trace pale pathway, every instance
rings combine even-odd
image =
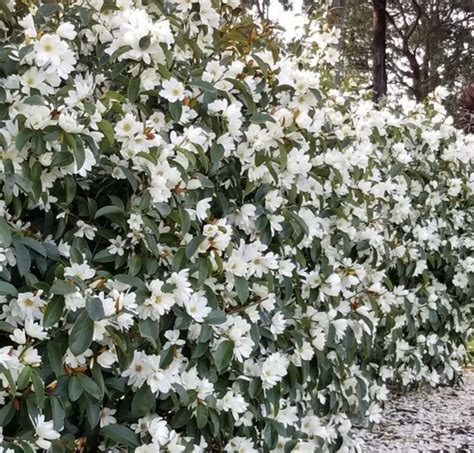
[[[372,430],[360,429],[357,433],[359,438],[365,441],[363,453],[378,453],[391,452],[404,453],[427,452],[463,452],[474,453],[474,369],[469,369],[464,372],[464,386],[458,388],[440,387],[428,394],[423,392],[412,393],[393,400],[386,404],[383,421]]]

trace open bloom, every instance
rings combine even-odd
[[[40,448],[47,449],[51,446],[51,440],[59,439],[61,434],[54,429],[54,425],[53,421],[45,421],[45,416],[41,414],[36,417],[34,421],[35,433],[37,438],[36,443]]]
[[[174,78],[163,82],[163,88],[160,92],[160,95],[165,98],[170,102],[173,103],[184,99],[184,85],[180,82]]]

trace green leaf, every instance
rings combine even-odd
[[[10,246],[12,241],[12,238],[11,229],[7,222],[2,218],[0,218],[0,246],[6,248]]]
[[[213,354],[214,358],[214,362],[218,372],[220,372],[228,367],[232,361],[234,348],[234,342],[226,340],[221,343]]]
[[[117,444],[133,448],[139,447],[140,443],[137,435],[129,428],[121,425],[115,424],[111,424],[113,425],[108,425],[102,428],[103,435]]]
[[[131,79],[130,80],[128,87],[127,95],[130,101],[130,102],[134,103],[138,99],[140,87],[140,77],[136,77]]]
[[[71,136],[72,137],[69,141],[69,143],[73,150],[74,157],[76,162],[77,170],[80,170],[83,166],[85,162],[86,158],[86,156],[82,141],[78,138],[77,141]],[[77,146],[72,145],[77,143]]]
[[[44,392],[44,384],[42,379],[37,371],[33,369],[31,377],[34,388],[34,392],[35,398],[36,403],[39,408],[42,408],[45,397]]]
[[[66,282],[63,280],[56,280],[53,284],[50,289],[50,293],[52,294],[61,295],[66,295],[75,293],[78,289],[77,288],[74,284],[70,284]]]
[[[24,237],[22,240],[23,244],[27,246],[29,248],[33,250],[42,256],[46,258],[47,255],[46,250],[43,244],[37,240],[31,237]]]
[[[205,240],[205,236],[201,235],[197,235],[199,236],[196,236],[187,244],[186,249],[186,257],[189,259],[194,255],[198,248],[201,243]]]
[[[43,319],[43,327],[47,328],[51,327],[58,323],[62,316],[64,309],[65,303],[63,298],[58,297],[54,297],[47,304]]]
[[[8,392],[12,398],[14,398],[16,394],[16,382],[13,377],[11,371],[3,365],[0,365],[0,374],[3,373],[7,380],[8,384]]]
[[[67,175],[64,177],[65,191],[66,195],[65,204],[66,206],[70,204],[71,204],[74,199],[76,192],[77,187],[74,179],[71,175]]]
[[[72,353],[77,356],[81,354],[88,349],[92,342],[93,337],[94,325],[94,321],[89,317],[88,313],[84,309],[80,314],[76,320],[72,329],[71,333],[69,337],[69,346]]]
[[[15,248],[16,252],[17,266],[20,276],[24,276],[30,269],[31,265],[31,258],[29,253],[27,249],[23,244],[19,238],[13,238],[13,244]]]
[[[53,14],[62,10],[61,6],[58,4],[49,3],[45,3],[40,6],[38,10],[38,13],[44,17],[47,17],[53,15]]]
[[[0,320],[0,331],[9,333],[10,334],[14,332],[15,328],[14,326],[9,323],[5,321]]]
[[[103,303],[101,299],[97,297],[92,297],[87,299],[86,305],[86,309],[91,319],[96,322],[101,320],[104,319],[105,315],[104,310]]]
[[[271,122],[275,123],[276,122],[274,118],[268,114],[259,112],[254,114],[249,118],[250,122],[257,124],[263,124],[267,122]]]
[[[136,417],[141,417],[151,412],[156,402],[156,397],[151,391],[148,385],[144,384],[141,388],[139,388],[133,397],[131,407],[132,415]]]
[[[0,426],[4,427],[5,426],[9,424],[15,413],[15,410],[13,405],[13,401],[11,401],[6,404],[0,409]]]
[[[221,324],[225,322],[226,318],[226,314],[224,311],[220,310],[212,310],[206,318],[205,321],[208,324]]]
[[[15,145],[18,151],[21,151],[25,145],[29,140],[35,131],[28,129],[22,129],[17,135],[15,141]]]
[[[156,340],[159,338],[159,326],[158,322],[149,318],[147,319],[139,320],[138,324],[139,326],[140,335],[148,340],[155,348],[157,344]]]
[[[205,404],[200,403],[197,405],[196,416],[196,420],[198,429],[202,429],[203,428],[207,425],[209,413],[209,409],[208,408]]]
[[[94,380],[84,374],[79,374],[78,377],[79,382],[83,389],[90,395],[95,399],[100,399],[101,395],[101,392],[99,387],[95,382]]]
[[[18,377],[17,382],[17,389],[21,391],[25,389],[29,383],[31,379],[32,371],[31,367],[27,366],[25,366],[22,371]]]
[[[69,377],[68,387],[68,391],[69,397],[73,402],[78,400],[80,398],[83,393],[83,387],[80,382],[78,377],[73,375]]]
[[[139,39],[139,46],[141,50],[145,50],[149,47],[151,42],[151,38],[148,34]]]
[[[86,409],[86,414],[87,420],[92,429],[93,428],[99,424],[100,418],[100,408],[99,404],[92,401],[85,394],[85,399],[87,400]]]
[[[130,286],[142,289],[147,289],[147,288],[144,282],[139,278],[125,274],[119,274],[115,276],[115,279]]]
[[[39,95],[35,94],[35,95],[30,96],[23,101],[24,103],[29,105],[44,106],[46,105],[46,103],[43,97]]]
[[[174,121],[177,122],[181,119],[182,111],[182,103],[179,101],[172,103],[169,104],[169,111]]]
[[[189,230],[191,226],[191,220],[189,214],[185,208],[181,208],[179,211],[180,221],[181,231],[182,229],[183,234],[186,234]]]
[[[194,86],[196,86],[200,88],[204,91],[211,92],[209,93],[217,94],[217,89],[210,83],[206,81],[200,80],[193,80],[189,82],[189,85]]]
[[[110,147],[113,145],[115,141],[114,130],[112,124],[108,121],[104,119],[98,123],[98,126],[100,130],[104,135]]]
[[[106,206],[99,209],[97,211],[95,214],[94,218],[96,218],[96,219],[100,217],[105,216],[112,214],[123,214],[123,210],[121,207],[113,205],[109,205],[111,206]]]
[[[51,166],[55,166],[62,167],[68,166],[74,162],[74,156],[68,151],[61,151],[55,155],[51,164]]]
[[[5,19],[14,22],[14,18],[12,13],[5,2],[7,1],[5,0],[0,0],[0,11],[2,14],[2,20]]]
[[[8,282],[0,281],[0,295],[10,295],[14,297],[18,296],[18,292],[16,288]]]
[[[248,283],[246,278],[242,277],[234,276],[235,282],[235,286],[239,299],[242,303],[246,302],[249,296],[249,288]]]
[[[49,400],[51,404],[53,424],[53,426],[56,431],[60,431],[63,428],[65,416],[65,410],[59,398],[55,396],[51,396]]]
[[[255,112],[256,108],[256,107],[249,89],[247,85],[243,82],[235,79],[227,78],[225,80],[231,83],[235,88],[239,90],[242,95],[244,103],[247,108],[248,112],[253,114]]]
[[[46,345],[47,350],[47,354],[50,365],[56,377],[58,377],[64,374],[63,363],[62,361],[63,357],[63,353],[60,346],[57,342],[48,341]]]
[[[129,263],[129,273],[134,276],[138,274],[140,271],[142,267],[142,257],[139,255],[134,255],[130,258]]]

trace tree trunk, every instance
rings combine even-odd
[[[347,13],[347,4],[348,0],[332,0],[331,13],[331,21],[333,25],[340,29],[340,35],[338,44],[339,60],[336,69],[336,81],[338,84],[341,82],[341,78],[343,67],[343,55],[344,35],[344,31]]]
[[[386,59],[386,0],[373,0],[373,75],[374,97],[374,101],[377,102],[387,94],[387,82]]]

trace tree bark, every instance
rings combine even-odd
[[[332,0],[332,4],[330,12],[331,14],[331,21],[333,25],[340,29],[340,35],[338,44],[337,48],[339,53],[339,60],[336,69],[336,83],[340,84],[342,76],[343,66],[343,57],[344,35],[345,24],[347,15],[347,0]]]
[[[386,0],[373,0],[373,75],[374,101],[377,102],[387,94],[387,81],[386,58]]]

